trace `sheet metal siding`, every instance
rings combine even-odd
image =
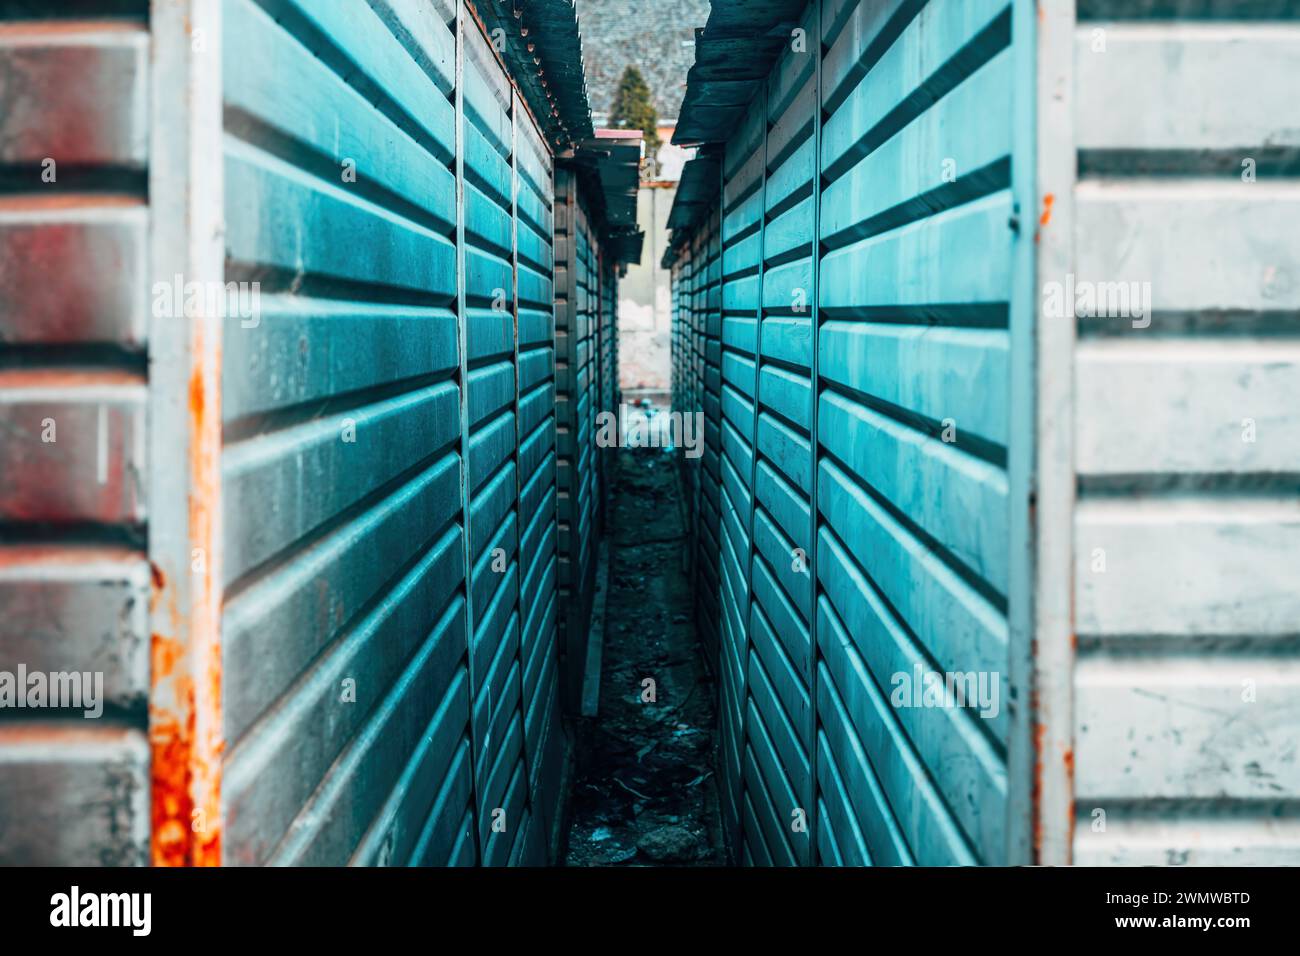
[[[521,649],[526,759],[537,838],[548,859],[559,851],[554,837],[565,795],[561,789],[567,749],[560,716],[556,576],[556,466],[553,160],[541,136],[516,105],[515,225],[517,270],[520,446],[519,453],[521,537],[520,582],[523,622]]]
[[[495,521],[462,497],[462,467],[471,489],[487,469],[462,431],[462,402],[481,406],[469,415],[475,423],[496,409],[482,396],[487,384],[461,361],[459,315],[483,296],[478,286],[458,291],[458,148],[473,146],[458,128],[456,23],[433,23],[400,38],[375,13],[349,17],[322,5],[287,3],[271,12],[247,0],[229,0],[224,8],[229,55],[225,64],[228,279],[261,282],[271,301],[257,328],[227,322],[225,483],[228,495],[224,670],[226,862],[343,862],[360,849],[402,864],[411,855],[446,772],[463,775],[458,799],[437,809],[459,823],[479,782],[468,777],[485,762],[469,720],[480,698],[483,666],[472,668],[466,595],[478,613],[486,602],[477,573],[466,585],[466,553],[473,559]],[[424,732],[438,740],[431,773],[412,783],[405,765]],[[401,796],[401,819],[381,819],[395,787],[405,781],[420,792]],[[356,842],[373,820],[390,830],[382,839]],[[477,200],[464,232],[486,218],[485,200]],[[422,73],[417,56],[446,67],[436,78]],[[452,849],[449,834],[425,853],[446,858]],[[391,111],[376,110],[357,88],[368,86]],[[298,360],[299,351],[324,361],[320,370]],[[447,727],[429,727],[428,701]],[[285,764],[302,767],[293,776],[273,772]],[[363,261],[379,249],[394,250],[379,260]],[[438,189],[416,191],[419,177]],[[258,54],[240,64],[250,42]]]
[[[699,592],[699,632],[707,659],[716,662],[718,653],[719,616],[720,504],[719,458],[720,448],[720,370],[721,292],[720,217],[716,212],[709,221],[703,247],[703,272],[696,303],[698,361],[702,372],[701,388],[698,402],[703,428],[699,461],[699,568],[704,586]]]
[[[1300,514],[1295,493],[1300,466],[1294,398],[1300,391],[1300,283],[1300,188],[1293,159],[1300,140],[1294,97],[1277,100],[1300,72],[1300,8],[1288,3],[1269,21],[1130,20],[1127,8],[1109,9],[1107,19],[1052,19],[1067,34],[1074,73],[1071,144],[1078,165],[1065,220],[1047,225],[1063,231],[1072,254],[1041,281],[1150,283],[1147,317],[1079,318],[1073,352],[1073,455],[1079,490],[1073,513],[1073,597],[1078,649],[1073,671],[1074,798],[1073,862],[1091,864],[1294,864],[1300,861],[1300,827],[1294,812],[1300,781],[1294,749],[1300,729],[1300,666],[1294,641],[1300,610]],[[1144,91],[1141,98],[1119,95],[1118,76]]]
[[[348,7],[297,0],[204,0],[142,20],[0,24],[2,69],[30,77],[41,102],[20,97],[0,120],[0,161],[41,185],[0,197],[0,348],[24,351],[0,378],[0,410],[9,433],[31,439],[0,444],[7,487],[0,504],[6,544],[0,549],[0,668],[104,670],[107,713],[97,722],[62,712],[0,722],[0,803],[24,824],[0,834],[3,863],[141,864],[164,863],[538,864],[553,852],[568,745],[558,711],[553,160],[486,41],[465,10],[400,0]],[[259,284],[255,311],[189,320],[150,309],[150,275]],[[167,720],[185,715],[177,681],[213,678],[189,699],[202,741],[177,736]],[[33,255],[74,281],[36,287],[28,279]],[[202,632],[200,586],[218,598],[210,632]],[[69,171],[54,187],[39,180],[47,154]],[[195,153],[213,166],[200,190],[191,180]],[[218,435],[208,475],[199,444]],[[205,50],[192,43],[189,26],[209,28]],[[220,758],[198,775],[209,741]],[[223,69],[196,70],[201,56],[217,57]],[[157,116],[171,133],[153,136]]]
[[[577,713],[586,662],[596,581],[598,544],[607,484],[604,450],[597,447],[597,417],[615,395],[603,374],[614,354],[603,352],[602,337],[613,335],[612,317],[601,306],[613,300],[606,285],[614,280],[603,262],[599,237],[592,225],[580,174],[571,165],[556,166],[556,210],[555,223],[559,544],[558,551],[562,696],[566,710]]]
[[[225,483],[227,488],[225,649],[227,757],[225,769],[226,862],[515,865],[546,860],[564,760],[554,637],[555,470],[550,155],[475,22],[403,0],[347,13],[331,5],[227,0],[223,10],[231,55],[226,68],[227,278],[262,282],[264,314],[259,328],[227,322]],[[259,54],[241,63],[250,42]]]
[[[814,319],[805,333],[777,311],[800,285],[809,186],[795,171],[806,112],[786,113],[805,93],[788,54],[769,77],[767,127],[755,133],[754,103],[727,145],[723,177],[722,494],[735,519],[723,522],[722,606],[739,609],[748,589],[749,622],[723,622],[721,771],[725,814],[745,863],[789,863],[792,849],[775,805],[806,758],[815,776],[814,858],[827,863],[1069,862],[1107,864],[1295,862],[1294,653],[1295,446],[1281,411],[1294,388],[1291,343],[1297,244],[1289,225],[1295,137],[1270,93],[1297,63],[1295,16],[1269,21],[1179,20],[1166,8],[1095,6],[1078,22],[1072,4],[991,3],[823,4],[816,119]],[[773,700],[810,684],[774,681],[765,657],[802,623],[813,632],[815,741],[807,751],[782,745]],[[1000,689],[997,713],[907,701],[917,671],[996,676]],[[794,500],[817,516],[811,619],[763,550],[763,537],[797,546]],[[1119,283],[1137,283],[1137,314],[1062,314],[1050,304],[1067,283],[1113,295]],[[673,267],[683,289],[701,270],[702,224]],[[693,397],[702,387],[703,369],[678,360],[676,393]],[[751,576],[725,565],[737,542],[752,548]],[[1038,685],[1034,751],[1025,707],[1031,668]],[[756,188],[765,216],[756,230],[748,206]],[[751,484],[728,470],[752,454]],[[1027,507],[1034,464],[1039,528]]]
[[[1013,111],[1018,70],[1027,68],[1011,42],[1011,8],[1003,3],[830,4],[808,9],[800,24],[811,44],[792,41],[725,147],[722,187],[721,482],[722,499],[721,773],[725,817],[741,860],[760,864],[995,863],[1021,857],[1028,793],[1009,796],[1008,754],[1022,747],[1024,685],[1012,689],[1010,592],[1024,596],[1025,472],[1008,473],[1029,451],[1028,423],[1011,432],[1011,383],[1027,381],[1029,336],[1022,316],[1031,294],[1015,219]],[[948,672],[978,673],[1000,685],[998,711],[894,703],[900,681],[927,681]],[[700,273],[698,235],[677,265],[678,276]],[[702,389],[703,371],[678,364],[681,393]],[[712,586],[702,565],[696,575],[702,592]]]
[[[720,632],[717,670],[719,685],[719,767],[724,823],[731,848],[741,847],[744,805],[743,758],[746,748],[744,724],[748,708],[749,623],[751,614],[755,407],[758,345],[758,292],[763,266],[761,254],[763,219],[760,208],[766,180],[764,123],[766,92],[760,94],[741,123],[741,134],[728,144],[722,163],[721,249],[720,422],[721,455],[719,461],[721,515],[719,571]]]
[[[829,51],[823,67],[822,220],[819,434],[819,728],[838,773],[861,783],[849,792],[866,853],[879,862],[998,863],[1008,857],[1007,748],[1013,696],[1006,685],[1010,659],[1007,608],[1012,519],[1006,465],[1009,444],[1030,436],[1009,434],[1012,266],[1016,243],[1010,120],[1016,86],[1008,4],[934,3],[884,19],[876,8],[860,4],[838,35],[825,36]],[[975,673],[1000,684],[996,712],[893,703],[895,674],[913,678],[920,674]],[[842,847],[851,837],[850,827],[834,834]]]
[[[0,24],[0,66],[8,91],[0,125],[0,162],[13,176],[0,200],[0,470],[0,670],[102,672],[105,716],[87,720],[81,711],[6,711],[0,725],[0,805],[11,824],[0,828],[0,862],[8,864],[131,865],[149,860],[149,751],[144,713],[149,693],[150,575],[145,529],[150,518],[147,440],[150,240],[146,181],[149,159],[151,61],[149,25],[141,19],[68,23],[35,20]],[[86,189],[99,180],[116,188]]]

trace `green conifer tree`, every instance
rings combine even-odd
[[[635,65],[628,65],[624,71],[619,82],[609,120],[611,127],[617,128],[640,129],[644,135],[646,161],[643,166],[643,175],[652,174],[655,168],[655,158],[661,144],[657,129],[657,115],[648,85],[640,71]]]

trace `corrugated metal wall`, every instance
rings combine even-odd
[[[617,280],[614,263],[602,249],[592,221],[595,184],[588,186],[581,166],[563,162],[556,167],[555,276],[557,415],[558,426],[559,570],[560,633],[565,707],[576,714],[579,710],[588,657],[593,602],[596,591],[598,554],[609,488],[609,450],[597,447],[597,415],[605,411],[618,412],[616,321]]]
[[[553,159],[531,124],[515,123],[515,175],[519,390],[519,515],[524,529],[520,544],[524,729],[526,769],[530,776],[531,811],[549,858],[559,852],[563,778],[568,751],[560,714],[557,567],[556,359]]]
[[[1043,664],[1072,700],[1072,722],[1056,730],[1072,735],[1076,827],[1058,831],[1061,853],[1088,864],[1294,864],[1300,861],[1300,768],[1294,754],[1300,731],[1300,664],[1296,639],[1300,608],[1300,443],[1296,415],[1300,384],[1300,165],[1300,107],[1294,94],[1300,71],[1300,4],[1204,5],[1093,3],[1048,8],[1043,58],[1075,95],[1047,117],[1067,134],[1041,144],[1042,190],[1054,195],[1039,272],[1042,283],[1150,283],[1150,311],[1144,318],[1084,318],[1043,349],[1043,373],[1073,383],[1072,471],[1057,505],[1074,567],[1062,597],[1073,602],[1077,654]]]
[[[1009,593],[1029,567],[1010,555],[1025,546],[1027,430],[1012,442],[1012,390],[1027,384],[1012,368],[1028,362],[1028,281],[1018,258],[1028,239],[1015,228],[1018,176],[1012,130],[1017,76],[1029,76],[1011,41],[1011,7],[996,3],[813,3],[722,151],[722,638],[720,660],[724,805],[736,853],[746,864],[1000,863],[1025,854],[1027,787],[1016,805],[1008,783],[1008,755],[1025,747],[1015,702],[1028,696],[1012,657]],[[975,708],[895,706],[896,675],[923,682],[946,671],[983,674],[1002,683],[998,714],[981,717]]]
[[[1013,44],[1012,7],[1003,0],[884,9],[872,3],[824,16],[820,98],[825,119],[820,134],[820,258],[816,321],[816,486],[817,654],[818,774],[828,813],[826,845],[846,861],[933,864],[998,863],[1019,857],[1027,827],[1012,814],[1027,809],[1026,794],[1010,797],[1007,762],[1028,688],[1013,671],[1009,595],[1027,566],[1011,554],[1025,550],[1026,475],[1014,473],[1032,441],[1027,429],[1016,429],[1011,409],[1029,399],[1021,369],[1029,359],[1028,274],[1017,260],[1033,237],[1015,224],[1029,174],[1019,161],[1013,126],[1018,89],[1029,97],[1026,63]],[[898,673],[918,683],[949,673],[972,673],[999,687],[997,708],[897,705]]]
[[[0,860],[21,865],[53,860],[110,865],[144,863],[149,853],[149,751],[145,708],[149,696],[150,574],[146,537],[152,487],[147,465],[150,236],[149,184],[152,69],[146,4],[136,14],[70,22],[42,19],[0,23],[0,64],[5,105],[0,120],[0,488],[0,670],[39,672],[102,672],[105,715],[90,721],[78,713],[6,710],[0,723]],[[24,91],[53,90],[48,100]],[[22,808],[21,826],[10,813]]]
[[[722,149],[722,638],[720,659],[724,812],[739,856],[752,863],[1277,863],[1297,860],[1295,739],[1296,449],[1285,411],[1299,384],[1293,348],[1297,258],[1294,201],[1295,110],[1275,98],[1299,63],[1294,5],[1110,4],[973,2],[861,3],[827,0],[809,5],[799,28],[821,41],[821,57],[801,54],[797,33]],[[689,407],[708,386],[688,351],[699,324],[688,306],[707,258],[708,221],[699,217],[675,245],[675,397]],[[1149,283],[1150,308],[1135,317],[1058,315],[1049,302],[1069,286]],[[998,688],[997,707],[930,706],[912,687],[947,672],[989,676]],[[806,833],[789,822],[810,807]]]
[[[0,65],[31,88],[0,121],[0,349],[0,415],[16,440],[0,443],[6,490],[0,498],[1,669],[104,669],[110,707],[99,722],[68,715],[0,721],[0,806],[25,826],[0,828],[0,861],[72,863],[540,864],[556,851],[568,749],[559,709],[556,388],[552,155],[495,53],[464,5],[397,0],[342,5],[311,0],[193,0],[106,22],[0,24]],[[582,237],[584,329],[594,331],[601,301],[607,338],[583,379],[588,408],[613,398],[613,267],[600,287],[598,235]],[[259,284],[255,314],[171,314],[170,286],[150,322],[149,279]],[[585,529],[573,540],[594,572],[596,476],[589,448],[583,463]],[[41,194],[42,158],[54,155],[67,176]],[[68,280],[33,283],[36,271]]]
[[[693,536],[687,559],[699,584],[694,592],[695,622],[709,658],[718,656],[719,614],[718,590],[720,513],[719,482],[720,412],[719,391],[720,327],[722,323],[718,215],[704,222],[692,239],[692,249],[682,268],[679,291],[675,291],[675,307],[682,327],[675,331],[673,359],[678,384],[673,392],[673,407],[687,415],[702,415],[703,429],[699,454],[685,459],[686,504]]]

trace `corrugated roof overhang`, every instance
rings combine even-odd
[[[683,242],[688,238],[695,226],[715,206],[720,189],[721,160],[716,149],[702,148],[694,159],[687,162],[684,166],[669,215],[667,225],[672,234],[662,264],[664,268],[669,268]]]
[[[574,0],[476,0],[474,7],[533,113],[541,125],[549,146],[556,152],[571,148],[576,143],[593,135],[579,23]],[[505,48],[501,50],[493,35],[498,28],[503,33]]]
[[[687,87],[672,142],[680,146],[724,142],[735,127],[748,104],[768,74],[781,50],[789,41],[808,0],[712,0],[710,15],[705,27],[696,31],[696,60],[687,77]]]
[[[583,139],[572,152],[560,158],[577,170],[595,226],[600,234],[607,254],[617,263],[623,264],[640,261],[643,232],[637,227],[637,207],[643,134],[640,130],[614,129],[599,129],[590,137]]]

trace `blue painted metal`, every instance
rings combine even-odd
[[[552,149],[524,99],[546,95],[531,72],[518,87],[467,3],[385,0],[353,4],[298,0],[194,0],[117,30],[6,29],[0,62],[33,43],[85,77],[102,75],[102,91],[54,94],[45,57],[19,57],[34,78],[0,123],[0,150],[13,170],[39,161],[27,152],[42,101],[86,131],[71,164],[112,166],[138,194],[54,224],[89,261],[120,264],[90,309],[76,287],[40,299],[12,273],[14,238],[30,228],[21,200],[0,216],[3,295],[31,320],[15,334],[13,315],[0,315],[0,337],[55,350],[93,346],[95,364],[56,394],[66,357],[15,405],[8,380],[0,381],[0,414],[54,409],[61,432],[43,474],[73,477],[96,457],[75,435],[103,430],[102,478],[68,482],[13,479],[0,504],[5,522],[70,522],[104,528],[103,547],[35,554],[59,575],[40,573],[31,555],[0,552],[1,663],[27,648],[8,633],[40,604],[58,608],[69,664],[112,619],[133,643],[105,677],[111,703],[128,715],[150,702],[149,722],[111,718],[73,751],[56,732],[39,761],[10,759],[27,728],[9,720],[0,740],[0,797],[7,813],[43,820],[24,838],[0,837],[0,862],[147,862],[165,863],[470,865],[541,864],[558,851],[568,747],[559,701],[555,274]],[[593,411],[615,402],[614,263],[599,232],[583,227],[580,248],[583,419],[570,428],[589,444]],[[189,279],[259,283],[256,314],[169,316],[147,324],[150,269]],[[593,509],[606,479],[590,450],[583,457],[581,561],[590,576],[599,530]],[[583,130],[589,119],[579,77],[545,119],[547,131]],[[189,26],[203,26],[222,71],[194,68]],[[78,818],[107,799],[114,802],[111,838]],[[108,764],[130,782],[128,799],[98,793]],[[85,98],[110,93],[116,100],[101,118]],[[566,14],[576,43],[572,5],[539,4]]]
[[[611,450],[597,447],[597,414],[616,411],[619,399],[615,340],[616,258],[607,244],[611,236],[599,180],[580,156],[567,156],[556,165],[555,278],[559,536],[558,561],[560,642],[562,649],[562,699],[568,712],[579,713],[596,584],[598,541],[604,525],[609,484],[608,461]]]
[[[721,573],[716,583],[704,561],[696,567],[697,587],[721,600],[721,773],[724,815],[738,858],[756,864],[972,863],[1024,858],[1024,828],[1009,792],[1007,754],[1027,746],[1012,706],[982,719],[972,708],[911,708],[890,703],[896,674],[977,671],[1006,683],[1012,667],[1007,595],[1028,569],[1012,559],[1029,526],[1015,517],[1008,461],[1029,445],[1027,431],[1010,432],[1011,361],[1027,361],[1023,327],[1011,332],[1008,309],[1029,287],[1012,265],[1024,245],[1014,227],[1012,104],[1025,59],[1013,57],[1007,0],[980,3],[810,3],[747,110],[683,119],[690,129],[726,128],[719,201],[722,248],[721,406]],[[682,210],[669,254],[679,284],[707,269],[708,216]],[[705,388],[706,370],[678,361],[676,393],[688,401]],[[714,547],[704,526],[709,510],[701,496],[694,503],[698,548]],[[960,165],[954,182],[943,178],[948,157]],[[696,109],[711,110],[705,89]]]

